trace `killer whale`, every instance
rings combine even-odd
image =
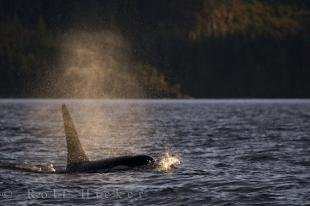
[[[92,161],[88,158],[79,141],[78,134],[76,130],[68,109],[64,103],[62,106],[62,112],[67,149],[67,164],[65,169],[54,167],[52,164],[44,165],[13,164],[11,163],[0,163],[0,168],[17,170],[26,172],[43,173],[56,173],[60,174],[67,173],[79,173],[108,172],[117,170],[121,170],[130,169],[135,167],[144,166],[154,167],[155,163],[154,159],[150,156],[146,155],[122,156]]]
[[[67,164],[65,172],[67,173],[82,172],[101,172],[110,171],[111,169],[120,168],[124,169],[124,167],[131,168],[141,166],[150,166],[154,164],[154,159],[147,155],[122,156],[104,159],[100,160],[90,161],[82,147],[78,137],[78,135],[68,109],[64,103],[62,106],[62,113],[64,125],[65,134],[67,146]]]

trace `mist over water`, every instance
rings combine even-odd
[[[131,59],[130,52],[130,46],[119,32],[110,30],[91,31],[72,29],[60,38],[59,42],[61,46],[61,50],[55,72],[48,75],[45,82],[43,84],[49,86],[52,93],[59,94],[64,97],[89,98],[98,98],[107,99],[119,97],[139,97],[144,96],[144,91],[133,72],[136,63]],[[121,134],[126,130],[130,130],[129,125],[137,119],[149,116],[148,112],[143,105],[120,105],[108,104],[107,107],[112,109],[102,110],[101,106],[95,103],[87,101],[81,101],[77,104],[72,104],[68,101],[69,109],[75,122],[84,126],[77,128],[85,148],[97,147],[99,155],[111,156],[132,153],[131,149],[119,149],[122,144],[129,143],[136,144],[142,140],[140,137],[137,141],[134,137],[127,137]],[[49,112],[44,108],[38,108],[30,114],[28,114],[28,119],[49,116]],[[33,91],[33,93],[40,93],[39,87]],[[146,134],[151,126],[144,129]],[[99,145],[109,145],[109,147],[103,147]],[[98,139],[104,135],[105,139]],[[120,110],[115,112],[116,107]]]
[[[126,41],[119,32],[108,30],[92,31],[74,30],[67,31],[59,40],[60,50],[54,72],[47,74],[45,81],[41,83],[43,87],[47,87],[51,94],[49,95],[59,95],[63,97],[90,98],[97,98],[134,97],[140,97],[144,96],[144,91],[134,72],[137,64],[132,58],[130,45]],[[33,95],[40,95],[40,85],[38,88],[34,88]]]

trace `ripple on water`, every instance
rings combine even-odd
[[[175,101],[113,100],[109,101],[47,100],[0,100],[0,162],[13,162],[33,164],[43,164],[52,163],[57,166],[65,167],[66,155],[66,146],[63,134],[63,125],[59,109],[62,103],[66,102],[77,125],[82,144],[92,160],[119,154],[143,153],[150,154],[159,160],[166,151],[179,155],[181,163],[177,168],[167,173],[154,170],[136,170],[110,173],[74,174],[37,174],[0,169],[0,193],[9,190],[14,194],[11,199],[0,198],[1,205],[28,205],[32,204],[71,205],[185,205],[304,205],[310,202],[309,148],[310,124],[308,119],[310,112],[310,102],[298,101],[233,101],[201,100]],[[36,194],[42,192],[52,193],[56,189],[58,196],[45,198],[26,198],[30,189]],[[80,196],[88,190],[90,194],[87,198]],[[66,199],[61,196],[63,190],[67,193]],[[121,198],[115,195],[116,191],[121,192]],[[113,195],[105,197],[108,193]]]

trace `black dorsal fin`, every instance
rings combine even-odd
[[[72,119],[66,106],[67,105],[62,105],[62,110],[64,125],[65,134],[66,138],[67,146],[67,167],[72,164],[77,163],[88,161],[89,161],[83,149],[79,140],[78,135],[74,126],[73,120]]]

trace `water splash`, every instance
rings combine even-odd
[[[168,152],[167,151],[163,157],[162,157],[158,163],[157,170],[160,171],[164,172],[168,172],[178,167],[181,163],[180,158],[175,155],[171,154]]]
[[[41,165],[32,165],[23,164],[19,165],[7,166],[7,168],[15,169],[23,171],[33,172],[40,173],[52,173],[56,172],[55,168],[54,168],[53,164]]]

